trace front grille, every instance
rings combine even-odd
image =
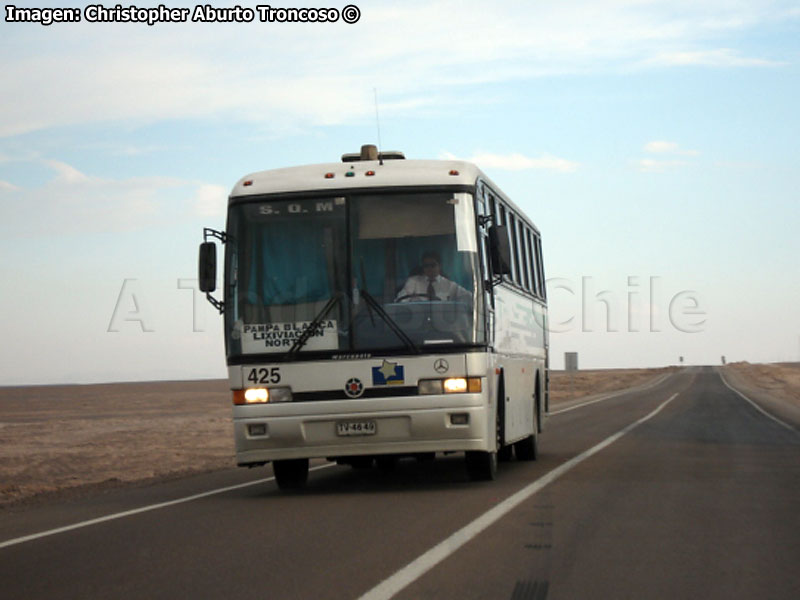
[[[292,402],[299,402],[321,401],[338,400],[355,400],[367,398],[378,398],[404,396],[414,396],[418,395],[418,390],[417,386],[385,386],[387,387],[370,388],[365,390],[362,396],[355,398],[351,398],[345,394],[345,390],[328,390],[309,392],[294,392],[292,395]]]

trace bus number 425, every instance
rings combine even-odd
[[[276,384],[281,381],[281,377],[279,367],[273,367],[271,368],[263,368],[257,369],[255,368],[251,369],[250,373],[247,379],[251,382],[257,384],[265,384],[269,383]]]

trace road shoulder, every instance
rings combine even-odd
[[[729,386],[755,403],[763,410],[791,427],[796,431],[800,432],[800,404],[793,403],[772,393],[765,389],[756,385],[753,381],[732,369],[720,368],[716,369],[723,381]]]

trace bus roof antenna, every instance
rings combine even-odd
[[[377,89],[373,87],[376,118],[376,123],[378,143],[378,154],[379,164],[383,167],[383,157],[380,151],[382,144],[381,142],[380,127],[378,108]]]

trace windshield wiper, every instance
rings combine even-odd
[[[375,325],[371,305],[368,300],[367,306],[370,322],[374,328]],[[361,278],[364,283],[364,286],[366,286],[366,279],[364,263],[363,257],[361,257]],[[362,293],[367,290],[358,290],[361,295]]]
[[[381,318],[403,342],[406,346],[416,354],[420,354],[421,350],[411,339],[396,323],[383,308],[369,293],[366,289],[360,289],[360,294],[366,301],[369,308],[370,305]]]
[[[288,352],[286,356],[291,357],[303,347],[314,333],[322,321],[341,299],[342,294],[340,293],[330,299],[322,309],[312,321],[307,328],[295,342]]]

